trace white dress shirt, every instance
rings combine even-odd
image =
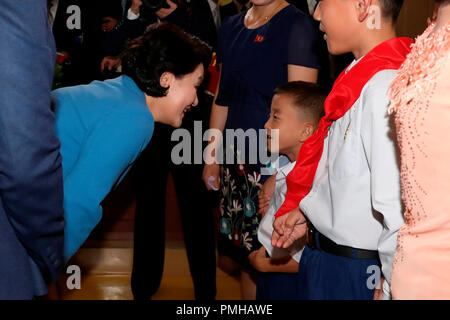
[[[359,98],[347,113],[341,118],[333,123],[324,142],[324,147],[311,190],[307,196],[300,202],[300,208],[320,233],[339,244],[361,249],[378,250],[382,267],[382,272],[386,280],[383,286],[383,298],[390,298],[390,276],[394,255],[397,245],[397,233],[404,223],[401,206],[399,167],[396,147],[395,132],[387,112],[389,103],[387,92],[389,86],[396,74],[396,70],[384,70],[377,73],[364,87]],[[349,69],[359,62],[355,61]]]
[[[271,244],[273,229],[274,216],[285,200],[287,188],[286,181],[286,177],[290,171],[294,168],[296,162],[291,162],[279,169],[278,170],[276,176],[276,183],[273,195],[270,200],[269,209],[261,221],[258,230],[258,240],[265,248],[267,252],[271,257],[276,258],[285,257],[283,256],[291,255],[296,262],[299,262],[304,247],[299,240],[298,240],[287,249],[278,248],[274,248]]]
[[[218,3],[217,3],[212,0],[208,0],[208,1],[215,25],[217,30],[221,29],[220,28],[221,23],[220,10]]]
[[[59,0],[52,0],[51,5],[49,9],[48,15],[49,17],[49,22],[52,29],[53,25],[55,19],[58,6],[59,2]]]
[[[129,8],[127,12],[127,19],[130,20],[135,20],[139,18],[140,17],[140,13],[135,13],[131,11],[131,8]]]
[[[309,11],[311,15],[313,15],[317,4],[317,0],[307,0]]]

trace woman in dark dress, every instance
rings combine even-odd
[[[269,116],[271,101],[275,87],[279,84],[288,81],[301,80],[316,83],[319,65],[316,52],[319,38],[319,33],[311,18],[284,0],[253,0],[251,8],[223,22],[219,40],[218,59],[221,69],[220,85],[212,109],[210,124],[210,129],[219,129],[222,133],[226,129],[258,130],[263,128]],[[261,167],[266,166],[259,157],[258,142],[248,143],[243,148],[237,149],[233,141],[225,141],[224,146],[225,155],[230,152],[235,159],[234,164],[224,164],[221,168],[217,162],[205,165],[203,178],[209,189],[220,189],[221,200],[220,207],[220,230],[218,242],[219,258],[226,256],[236,262],[241,272],[241,286],[244,299],[255,299],[256,287],[252,278],[254,272],[248,261],[248,254],[260,246],[257,239],[257,230],[260,218],[257,214],[257,197],[261,185],[268,176],[261,176]],[[257,163],[249,160],[257,153]]]

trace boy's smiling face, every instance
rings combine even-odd
[[[353,44],[358,40],[355,40],[359,33],[358,31],[359,25],[358,19],[357,2],[353,0],[320,0],[314,13],[314,19],[320,22],[320,30],[325,32],[324,39],[326,40],[329,52],[335,55],[351,52],[353,49]]]
[[[294,105],[291,96],[284,94],[277,94],[273,97],[270,116],[264,127],[266,129],[268,138],[268,151],[286,155],[291,161],[296,161],[299,150],[304,141],[311,136],[314,131],[314,125],[304,114],[304,112]],[[278,137],[279,141],[278,150],[276,150],[276,144],[273,140],[276,138],[276,134],[274,130],[278,130]]]

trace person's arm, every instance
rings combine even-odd
[[[220,167],[218,163],[214,159],[217,156],[215,152],[219,148],[221,148],[222,140],[216,139],[217,135],[215,135],[212,140],[210,135],[209,139],[208,148],[212,148],[211,157],[212,155],[213,159],[207,159],[208,160],[204,167],[202,178],[205,183],[208,190],[217,190],[220,185],[219,177],[220,173]],[[210,120],[210,130],[217,130],[221,133],[220,137],[222,137],[225,126],[227,120],[228,112],[228,107],[226,106],[218,105],[216,102],[220,86],[220,79],[212,106]],[[219,65],[220,73],[221,71],[221,65]],[[210,181],[211,177],[215,180]]]
[[[150,139],[153,131],[153,125],[146,114],[130,114],[126,110],[108,116],[101,121],[90,133],[84,145],[73,168],[67,175],[64,181],[64,205],[66,222],[65,235],[65,246],[64,255],[66,262],[78,250],[101,219],[102,212],[101,203],[116,183],[124,176],[139,154],[145,147]]]
[[[299,265],[290,255],[277,259],[273,259],[266,256],[266,251],[264,247],[262,247],[257,250],[252,252],[249,256],[249,260],[252,266],[257,270],[264,273],[268,272],[287,273],[297,273]]]
[[[397,245],[397,233],[404,223],[401,207],[400,178],[395,136],[395,130],[388,115],[389,100],[387,96],[387,90],[396,73],[393,69],[381,72],[374,76],[363,95],[364,100],[361,136],[366,157],[369,165],[371,182],[371,196],[373,209],[382,215],[383,230],[378,243],[378,250],[382,267],[382,272],[385,278],[383,286],[383,294],[386,299],[390,297],[390,275],[395,252]]]
[[[174,1],[167,0],[167,4],[168,4],[170,8],[161,8],[156,12],[156,16],[162,21],[169,22],[174,24],[180,27],[186,31],[188,31],[188,12],[184,4],[177,5]]]
[[[288,66],[288,81],[303,81],[307,82],[316,83],[318,78],[318,69],[306,67],[298,65],[294,65],[290,64]]]
[[[128,39],[133,39],[138,37],[142,35],[145,31],[149,23],[154,21],[150,21],[145,23],[139,19],[140,15],[140,9],[142,5],[142,0],[133,0],[130,7],[125,13],[120,21],[111,31],[106,33],[104,42],[104,46],[105,56],[111,56],[113,57],[118,56],[123,49],[125,44]],[[156,22],[156,16],[155,19]]]
[[[52,84],[55,55],[55,45],[47,21],[47,9],[44,1],[27,1],[26,5],[13,0],[6,0],[1,3],[2,11],[0,19],[0,38],[4,44],[0,52],[0,203],[19,239],[47,281],[56,280],[62,259],[64,221],[63,216],[63,189],[61,159],[59,151],[59,142],[54,129],[54,115],[51,110],[50,92]],[[2,20],[7,17],[7,28]]]
[[[287,53],[288,77],[288,81],[302,81],[316,83],[318,78],[319,60],[319,53],[318,49],[319,33],[315,24],[311,18],[299,14],[292,24],[288,40]],[[299,35],[303,35],[300,38]]]
[[[140,14],[140,8],[142,5],[143,4],[141,0],[132,0],[131,6],[130,7],[127,11],[127,17],[125,17],[129,20],[135,20],[139,18]]]

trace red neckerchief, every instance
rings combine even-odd
[[[397,70],[405,60],[407,55],[410,51],[413,40],[409,38],[393,38],[377,46],[367,54],[348,72],[343,71],[334,84],[331,92],[324,103],[325,115],[319,122],[318,130],[303,144],[300,150],[295,167],[288,175],[286,180],[287,186],[287,192],[285,201],[278,211],[275,216],[277,218],[289,212],[297,207],[302,199],[308,194],[311,188],[317,168],[319,162],[323,151],[324,140],[332,123],[342,117],[354,104],[360,96],[362,90],[368,81],[378,72],[384,70]]]

